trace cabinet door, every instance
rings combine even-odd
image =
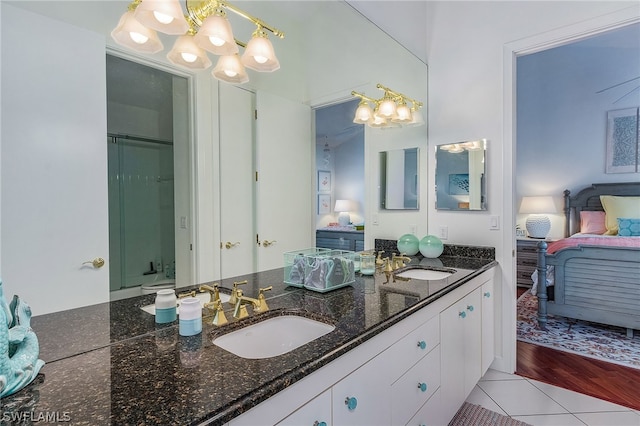
[[[495,322],[494,295],[494,284],[493,280],[491,280],[482,285],[482,309],[481,313],[482,319],[482,365],[481,374],[484,375],[494,360],[495,352],[495,335],[494,326]]]
[[[415,425],[424,426],[439,426],[448,424],[449,420],[449,417],[444,417],[442,411],[440,390],[437,390],[421,408],[416,414],[406,425],[417,426]]]
[[[277,425],[280,426],[316,426],[332,426],[331,417],[331,390],[327,390],[290,415]]]
[[[332,387],[332,395],[333,423],[336,426],[357,426],[386,425],[391,424],[391,416],[389,392],[390,388],[386,374],[381,374],[385,368],[384,357],[378,356],[361,367]]]
[[[441,382],[443,410],[447,418],[452,418],[460,406],[477,383],[481,376],[481,289],[478,288],[442,312],[440,317],[441,325]]]

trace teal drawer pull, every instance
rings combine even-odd
[[[469,305],[467,306],[467,310],[469,310],[471,312],[475,311],[474,310],[474,309],[473,305]]]
[[[345,404],[350,411],[352,411],[356,409],[357,405],[357,399],[354,397],[347,397],[345,400]]]
[[[463,311],[459,313],[459,317],[464,318],[462,319],[466,318],[466,312]]]
[[[484,297],[489,298],[491,297],[491,293],[489,292],[485,292],[484,295]]]
[[[417,346],[424,350],[426,347],[426,342],[424,341],[419,341],[417,344]]]
[[[426,392],[427,388],[427,384],[425,383],[418,383],[418,387],[422,392]]]
[[[326,422],[322,421],[322,422],[315,421],[313,424],[313,426],[327,426]]]

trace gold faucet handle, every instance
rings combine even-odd
[[[270,291],[274,287],[270,286],[268,287],[259,289],[258,304],[257,306],[254,306],[254,310],[253,308],[254,313],[258,313],[265,312],[269,310],[264,294],[265,291]]]
[[[233,282],[233,287],[232,289],[230,298],[228,302],[231,305],[235,305],[239,297],[238,292],[242,291],[237,287],[248,283],[248,280],[244,280],[242,281],[237,281]]]
[[[384,251],[378,251],[378,255],[376,259],[376,264],[379,265],[383,265],[384,263],[384,259],[382,259],[382,253],[383,255]]]
[[[393,267],[391,262],[389,258],[387,257],[383,259],[384,263],[384,264],[383,268],[384,272],[393,272]]]
[[[201,285],[199,288],[200,292],[208,292],[210,296],[209,304],[210,303],[214,303],[220,299],[219,291],[218,287],[219,283],[214,283],[212,287],[208,285]]]
[[[184,293],[179,294],[178,297],[179,299],[189,297],[196,297],[196,292],[197,291],[193,290],[192,291]]]
[[[214,317],[212,323],[213,325],[220,326],[227,324],[228,322],[223,309],[221,300],[218,299],[217,301],[213,303],[215,311]]]

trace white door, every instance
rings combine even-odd
[[[255,177],[254,154],[254,93],[222,82],[219,86],[220,106],[220,196],[221,203],[220,214],[221,226],[220,234],[221,278],[228,278],[253,272],[255,268],[256,236],[254,218],[254,195]]]
[[[256,220],[259,243],[257,261],[258,271],[283,267],[283,252],[296,250],[313,246],[313,199],[315,192],[312,187],[312,175],[316,167],[312,164],[312,147],[315,147],[311,129],[311,111],[308,106],[282,98],[266,92],[258,92],[256,96],[257,113],[256,128],[256,161],[258,176],[256,198]]]
[[[108,229],[106,91],[104,37],[82,30],[74,32],[67,25],[11,7],[2,7],[2,53],[1,221],[1,271],[6,298],[18,293],[31,307],[34,315],[38,315],[101,302],[109,301],[109,265],[96,268],[89,262],[99,257],[108,262]],[[68,49],[52,49],[51,46],[64,46]],[[82,58],[82,66],[77,66],[77,58]],[[10,44],[8,40],[21,40]]]

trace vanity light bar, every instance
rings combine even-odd
[[[350,94],[361,99],[355,114],[353,122],[359,124],[366,124],[370,127],[383,128],[390,128],[406,126],[417,126],[425,123],[419,111],[423,103],[391,89],[378,83],[376,87],[384,91],[383,97],[378,99],[371,98],[359,92],[353,91]],[[407,103],[411,103],[411,108]]]

